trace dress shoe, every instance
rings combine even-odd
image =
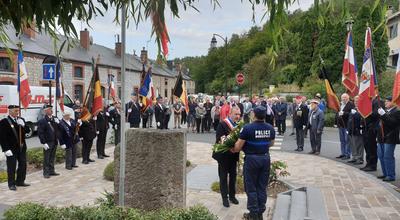
[[[227,198],[223,198],[222,200],[224,208],[225,207],[229,207],[229,205],[230,207],[229,202]]]
[[[311,151],[309,152],[307,153],[309,154],[315,154],[315,151]]]
[[[353,163],[356,165],[361,165],[365,162],[359,160]]]
[[[95,162],[95,160],[89,159],[88,158],[88,162]]]
[[[371,167],[364,167],[359,169],[363,170],[361,171],[370,172],[375,171],[378,169]]]
[[[346,162],[348,163],[354,163],[358,161],[353,159],[348,161]]]
[[[102,156],[98,156],[98,159],[104,159],[104,157]]]
[[[72,167],[66,167],[67,170],[72,170]]]
[[[234,204],[236,205],[240,203],[239,202],[235,197],[231,197],[230,199],[229,197],[229,201]]]
[[[49,177],[50,179],[50,175],[44,175],[44,178],[48,179]]]
[[[288,136],[292,136],[296,134],[292,133]]]
[[[350,156],[345,156],[340,159],[345,160],[351,159],[350,158]]]
[[[320,155],[320,152],[315,152],[315,155]]]
[[[302,152],[303,150],[303,148],[299,148],[299,150],[297,151]]]
[[[293,151],[299,151],[299,148],[297,148]]]
[[[385,179],[387,177],[383,175],[380,176],[377,176],[378,179]]]
[[[89,164],[89,162],[87,161],[82,161],[83,164]]]
[[[258,220],[260,219],[258,214],[254,213],[244,213],[243,215],[243,219],[246,220]]]
[[[50,176],[59,176],[60,174],[55,172],[53,173],[51,173]]]
[[[22,187],[26,187],[30,186],[30,184],[24,183],[17,183],[16,186]]]
[[[11,186],[9,186],[9,189],[13,191],[16,191],[17,189],[15,185]]]
[[[78,168],[80,166],[75,165],[71,167],[75,168]]]
[[[335,158],[340,159],[346,156],[343,155],[338,156]]]
[[[383,179],[381,179],[385,182],[391,182],[395,181],[395,179],[391,179],[391,178],[386,177]]]
[[[101,156],[106,157],[111,157],[108,155],[104,154]]]

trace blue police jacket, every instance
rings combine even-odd
[[[272,142],[275,138],[275,130],[271,125],[266,123],[262,121],[257,121],[250,124],[245,125],[241,131],[239,137],[241,139],[246,141],[244,145],[243,150],[246,155],[253,154],[265,154],[269,153],[269,148]]]

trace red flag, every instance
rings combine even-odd
[[[361,115],[365,118],[369,116],[372,112],[372,99],[376,96],[375,83],[375,75],[376,77],[372,54],[372,49],[371,45],[372,41],[371,29],[368,27],[366,31],[365,42],[365,54],[364,54],[360,85],[359,90],[359,94],[358,109]]]
[[[155,14],[152,15],[153,29],[153,33],[154,31],[159,39],[158,43],[159,47],[161,43],[162,50],[164,57],[167,57],[169,51],[168,50],[168,46],[169,38],[167,28],[164,20],[163,22],[161,18],[159,15]]]
[[[358,78],[357,74],[358,74],[357,66],[355,57],[354,52],[352,36],[351,30],[348,34],[346,42],[346,49],[345,54],[342,71],[342,83],[346,89],[348,94],[352,97],[356,96],[357,95],[359,91],[358,84]]]
[[[21,50],[18,55],[18,87],[19,97],[22,105],[25,109],[29,106],[31,99],[31,92],[28,80],[28,75],[23,58],[23,55]]]
[[[393,88],[392,101],[393,103],[399,107],[400,107],[400,55],[397,63],[397,67],[395,77]]]
[[[168,45],[169,39],[166,25],[164,22],[163,27],[164,25],[163,31],[161,35],[161,40],[162,46],[164,57],[167,57],[169,51],[168,50]]]

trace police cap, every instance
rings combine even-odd
[[[387,95],[386,100],[391,101],[392,101],[392,96],[388,96]]]
[[[257,106],[253,111],[256,118],[259,119],[264,119],[266,116],[267,111],[265,107],[263,106]]]
[[[17,105],[10,105],[9,104],[8,109],[15,109],[20,107]]]

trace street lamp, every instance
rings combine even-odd
[[[225,45],[224,44],[225,49],[224,66],[225,86],[225,89],[224,87],[225,92],[225,96],[227,96],[227,77],[228,79],[227,72],[227,59],[228,39],[226,36],[225,38],[218,34],[216,34],[214,33],[212,38],[211,41],[210,45],[210,49],[212,49],[216,48],[217,43],[216,36],[220,38],[224,41]]]

